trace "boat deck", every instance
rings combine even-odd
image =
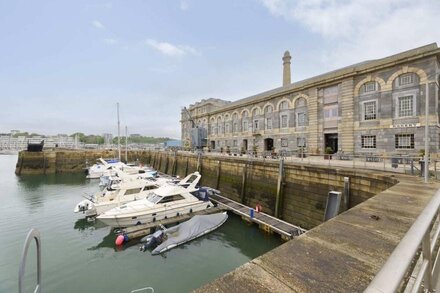
[[[220,195],[216,194],[209,197],[214,202],[228,210],[230,210],[235,213],[251,221],[259,224],[264,230],[271,231],[275,232],[279,234],[284,238],[291,239],[302,234],[306,232],[306,230],[300,227],[271,216],[262,212],[258,213],[254,211],[253,217],[250,216],[251,212],[251,208],[247,206]]]

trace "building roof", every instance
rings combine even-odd
[[[232,102],[210,113],[214,113],[221,112],[229,109],[233,109],[239,106],[244,106],[248,104],[253,104],[272,96],[277,96],[294,91],[298,91],[315,85],[322,85],[346,77],[379,69],[385,67],[408,61],[421,58],[432,55],[440,54],[440,50],[435,42],[427,45],[406,51],[383,58],[365,61],[335,70],[284,86],[280,87],[254,95]]]

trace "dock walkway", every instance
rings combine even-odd
[[[286,239],[291,239],[296,236],[298,236],[306,232],[306,230],[300,227],[286,222],[271,216],[262,212],[254,212],[252,219],[250,213],[251,208],[225,197],[218,194],[210,195],[211,200],[221,206],[251,221],[259,224],[265,230],[269,231],[273,231],[279,234]]]

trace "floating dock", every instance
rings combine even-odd
[[[306,230],[300,227],[271,216],[262,212],[254,212],[251,218],[251,208],[247,206],[220,195],[216,194],[210,196],[210,200],[222,207],[235,213],[241,216],[246,220],[257,223],[264,230],[268,232],[274,232],[280,234],[283,239],[289,240],[306,232]]]

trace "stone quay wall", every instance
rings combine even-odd
[[[321,224],[323,221],[328,191],[344,191],[344,176],[350,179],[348,208],[355,206],[394,185],[398,181],[391,175],[383,172],[355,170],[322,166],[285,163],[280,176],[280,162],[275,160],[254,160],[240,157],[220,156],[200,156],[188,153],[161,152],[149,151],[129,151],[128,160],[150,165],[161,172],[171,175],[183,177],[197,170],[202,174],[201,184],[220,190],[224,196],[249,206],[261,205],[264,212],[278,217],[290,223],[309,229]],[[118,156],[116,151],[99,152],[95,151],[47,151],[39,153],[20,152],[16,168],[16,174],[40,174],[76,172],[83,172],[87,165],[93,164],[100,157],[110,158]]]

